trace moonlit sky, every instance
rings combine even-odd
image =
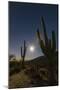
[[[36,32],[37,28],[39,28],[41,33],[42,39],[43,37],[40,24],[41,16],[44,16],[45,24],[46,24],[46,28],[48,36],[49,37],[51,37],[51,31],[54,30],[56,35],[56,41],[58,38],[57,39],[58,29],[58,12],[57,14],[58,10],[58,6],[57,5],[53,5],[37,4],[22,3],[18,2],[20,3],[14,2],[9,2],[9,54],[14,54],[18,59],[22,56],[19,55],[21,55],[20,51],[21,53],[20,47],[23,46],[23,41],[26,40],[27,51],[26,54],[26,59],[32,59],[37,57],[43,55],[42,51],[38,43],[37,36],[36,37]],[[34,46],[34,52],[31,52],[29,47],[31,46]]]

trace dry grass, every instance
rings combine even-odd
[[[9,88],[13,88],[24,87],[28,87],[30,85],[31,81],[31,80],[24,72],[24,70],[20,72],[17,74],[13,74],[15,75],[10,76],[9,81]]]

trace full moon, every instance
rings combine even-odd
[[[35,48],[34,46],[30,46],[30,51],[33,52],[34,52]]]

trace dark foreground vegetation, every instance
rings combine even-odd
[[[58,85],[58,64],[57,60],[58,56],[57,58],[57,52],[55,58],[56,58],[54,64],[54,70],[53,70],[54,76],[54,80],[52,84],[49,83],[51,82],[50,79],[51,81],[50,76],[51,71],[50,73],[49,68],[53,69],[52,68],[53,67],[49,67],[49,63],[47,58],[43,56],[42,56],[30,61],[25,61],[25,67],[23,70],[22,66],[22,62],[14,61],[10,61],[10,65],[9,72],[10,70],[9,75],[9,88],[20,88],[29,87],[33,87],[48,86],[53,86]]]

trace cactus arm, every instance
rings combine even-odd
[[[22,45],[21,48],[21,58],[23,56],[22,53]]]
[[[26,41],[24,39],[24,56],[23,54],[24,58],[26,54]]]
[[[44,44],[43,40],[41,40],[40,45],[41,48],[43,53],[46,55],[47,55],[47,50]]]
[[[56,42],[55,33],[56,32],[52,31],[52,47],[53,51],[56,51]]]
[[[48,42],[48,49],[51,50],[51,39],[49,39]]]
[[[43,28],[44,36],[46,48],[48,45],[48,39],[47,35],[46,30],[44,19],[42,16],[41,21]]]
[[[40,33],[38,29],[37,31],[37,35],[39,42],[39,44],[41,48],[42,49],[46,48],[44,46],[43,40],[41,40]]]
[[[37,29],[37,36],[40,43],[41,41],[41,39],[39,29]]]
[[[46,54],[47,53],[46,48],[44,44],[43,40],[41,40],[40,34],[38,29],[37,31],[37,35],[39,42],[39,44],[41,48],[42,52]]]

